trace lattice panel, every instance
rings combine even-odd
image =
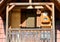
[[[12,42],[52,42],[52,35],[51,31],[49,31],[43,30],[45,31],[39,30],[22,30],[18,31],[13,31],[9,33],[9,41]]]

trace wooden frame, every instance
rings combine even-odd
[[[21,5],[32,5],[33,6],[33,5],[46,5],[46,6],[52,12],[52,22],[53,24],[52,24],[52,30],[53,30],[53,42],[55,42],[55,20],[54,20],[54,16],[56,16],[54,15],[54,3],[31,3],[31,0],[30,3],[8,3],[6,8],[6,42],[8,42],[8,38],[7,37],[8,37],[8,15],[9,15],[9,11],[11,11],[16,5],[20,5],[21,6]],[[51,5],[52,7],[48,6]],[[11,5],[11,6],[10,5]],[[9,7],[10,6],[10,7]]]

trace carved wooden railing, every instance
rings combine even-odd
[[[8,40],[9,38],[9,42],[52,42],[52,37],[53,39],[52,34],[53,36],[52,31],[51,29],[10,29],[8,35],[9,33],[8,38],[9,36]]]

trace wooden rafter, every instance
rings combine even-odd
[[[47,5],[45,4],[49,5],[52,5],[54,3],[50,3],[46,2],[47,3],[9,3],[9,5]]]

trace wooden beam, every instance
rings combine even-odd
[[[52,8],[48,5],[46,5],[47,8],[51,11],[52,11]]]
[[[15,5],[11,5],[13,6],[10,6],[9,10],[7,11],[9,11],[15,7]]]
[[[50,3],[46,2],[47,3],[9,3],[9,5],[47,5],[45,4],[49,5],[52,5],[54,3]]]

